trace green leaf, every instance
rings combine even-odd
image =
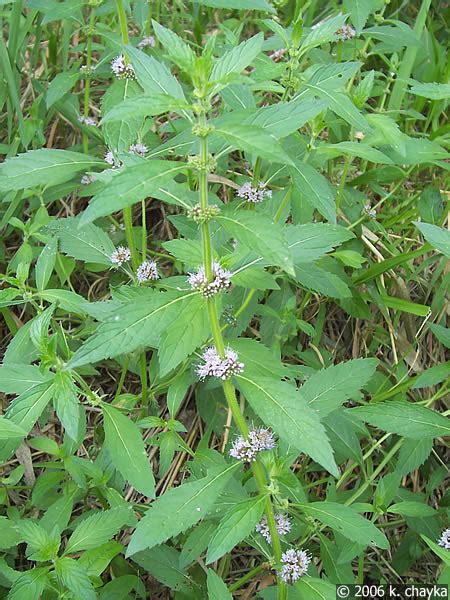
[[[230,551],[253,531],[256,525],[260,521],[264,508],[264,504],[266,500],[266,496],[257,496],[237,504],[227,512],[220,522],[208,546],[208,551],[205,564],[209,564],[217,560]]]
[[[72,89],[80,78],[81,74],[79,71],[70,73],[72,72],[65,72],[59,73],[53,78],[48,87],[46,98],[46,105],[48,109]]]
[[[158,354],[160,366],[160,375],[164,376],[171,371],[193,352],[196,348],[203,344],[208,338],[210,334],[210,327],[204,299],[200,293],[192,296],[184,302],[181,309],[167,327],[161,337]]]
[[[440,83],[436,82],[424,83],[415,81],[411,87],[408,91],[413,94],[419,96],[434,100],[442,100],[450,98],[450,83]]]
[[[323,20],[318,27],[311,28],[302,41],[301,46],[302,50],[313,48],[336,39],[336,33],[345,23],[346,19],[346,15],[338,14],[336,16]]]
[[[109,215],[144,199],[151,195],[153,190],[174,178],[176,174],[186,169],[186,165],[170,161],[150,160],[124,169],[113,177],[112,181],[105,185],[103,189],[91,201],[88,207],[82,214],[79,223],[80,227],[102,216]]]
[[[200,479],[183,484],[176,488],[172,488],[150,505],[144,517],[138,524],[134,533],[131,538],[127,551],[128,557],[142,550],[154,547],[186,530],[205,517],[214,504],[217,498],[231,477],[239,467],[239,462],[219,471],[215,471]]]
[[[431,367],[427,369],[415,378],[412,389],[421,389],[433,386],[438,384],[450,377],[450,361],[445,362],[447,363],[438,364]]]
[[[405,501],[391,505],[387,510],[387,512],[401,515],[407,517],[431,517],[436,515],[436,511],[430,506],[426,504],[420,502],[408,501]]]
[[[180,567],[185,568],[196,560],[203,552],[207,547],[216,529],[216,522],[206,520],[197,525],[188,536],[183,545],[180,555]]]
[[[35,272],[37,289],[41,292],[46,286],[54,269],[57,253],[57,238],[52,238],[43,248],[36,263],[36,268]]]
[[[199,597],[195,595],[198,591],[193,580],[180,566],[180,555],[175,548],[165,545],[161,545],[133,555],[133,561],[135,562],[158,581],[172,590],[176,592],[185,593],[190,597]]]
[[[80,406],[78,399],[77,390],[68,372],[60,371],[56,373],[54,382],[55,388],[54,404],[57,415],[67,434],[73,440],[78,440],[83,425],[80,418]]]
[[[122,152],[128,152],[130,145],[136,141],[140,132],[143,118],[135,113],[127,115],[127,118],[120,121],[103,121],[103,126],[102,130],[105,138],[105,142],[108,148],[115,153]],[[139,98],[140,89],[136,82],[126,79],[122,80],[116,80],[107,89],[105,93],[102,97],[101,110],[102,117],[107,114],[115,107],[125,102],[129,99]]]
[[[315,208],[329,221],[334,224],[336,223],[336,217],[335,194],[327,179],[307,163],[298,161],[295,165],[290,168],[290,173],[292,177],[294,185],[294,193],[298,194],[301,199]]]
[[[275,13],[276,11],[267,0],[189,0],[192,2],[196,2],[201,5],[208,6],[214,8],[219,8],[243,10],[255,10]]]
[[[70,537],[65,548],[65,554],[69,554],[98,547],[104,543],[110,541],[112,537],[116,535],[123,525],[127,523],[133,515],[130,507],[124,506],[96,513],[87,517],[79,524]]]
[[[310,408],[294,387],[284,382],[264,377],[259,377],[254,380],[246,376],[244,368],[244,374],[237,376],[238,387],[247,399],[255,413],[283,439],[299,452],[304,452],[334,475],[338,476],[338,470],[333,457],[333,453],[324,429],[316,412]]]
[[[308,378],[300,389],[300,394],[308,404],[312,408],[318,413],[321,419],[333,411],[346,401],[355,397],[371,378],[375,372],[377,365],[377,359],[357,359],[340,363],[318,371]]]
[[[227,587],[223,581],[212,569],[208,569],[207,580],[208,600],[232,600],[232,596]]]
[[[249,154],[254,154],[271,162],[280,163],[287,165],[293,165],[292,161],[275,136],[264,129],[256,125],[237,124],[231,122],[222,128],[217,126],[214,130],[214,134],[224,139],[233,148],[238,148]]]
[[[448,566],[450,566],[450,553],[445,549],[440,546],[435,542],[429,539],[426,535],[420,534],[422,538],[431,550]]]
[[[309,600],[336,600],[336,585],[332,584],[327,580],[305,576],[304,576],[293,586],[292,600],[302,600],[306,598]]]
[[[359,142],[344,141],[334,144],[325,144],[319,147],[319,152],[335,157],[341,155],[341,154],[358,157],[370,162],[384,164],[392,164],[393,160],[382,152],[365,143]]]
[[[405,440],[400,449],[395,470],[402,476],[404,476],[417,469],[427,460],[433,448],[433,438],[427,438],[422,440],[410,439]]]
[[[22,538],[14,525],[14,522],[10,520],[4,516],[0,516],[0,525],[2,534],[0,538],[0,549],[7,549],[18,545],[22,540]]]
[[[320,258],[344,242],[355,236],[346,228],[325,223],[309,223],[300,225],[287,225],[284,230],[288,245],[295,264],[302,263],[310,263]]]
[[[185,43],[177,34],[161,25],[152,19],[152,25],[157,38],[164,47],[170,59],[183,69],[185,71],[190,74],[193,70],[196,57],[195,54],[188,44]]]
[[[431,324],[430,327],[431,330],[436,337],[446,348],[450,348],[450,329],[442,326],[438,324]]]
[[[53,186],[69,180],[76,174],[96,167],[104,168],[105,164],[103,160],[83,154],[66,150],[48,149],[40,149],[27,152],[16,157],[10,158],[0,165],[0,192],[29,188],[40,185],[47,186]]]
[[[364,546],[370,545],[374,545],[380,548],[389,549],[389,543],[385,535],[370,521],[358,514],[355,510],[348,506],[332,502],[313,502],[313,503],[301,505],[301,509],[306,515],[310,516],[333,529],[345,537]]]
[[[357,109],[355,105],[346,93],[334,90],[330,90],[326,87],[322,85],[318,85],[309,83],[304,83],[305,87],[313,92],[314,94],[327,101],[331,110],[345,121],[357,129],[366,132],[370,132],[371,128],[365,116]]]
[[[273,223],[269,217],[261,214],[243,210],[238,212],[227,214],[222,213],[217,219],[228,233],[235,238],[249,249],[258,253],[267,261],[271,264],[279,266],[289,274],[293,274],[292,259],[283,232],[282,226],[277,223]],[[266,234],[270,230],[270,237]]]
[[[380,41],[387,45],[390,48],[395,49],[399,49],[406,46],[413,47],[422,44],[412,29],[407,25],[405,23],[397,22],[397,26],[387,25],[380,25],[364,29],[363,35]]]
[[[10,363],[0,365],[0,391],[9,394],[21,394],[33,387],[43,383],[52,378],[52,374],[42,373],[39,367],[33,365]]]
[[[343,7],[344,5],[344,11],[350,14],[351,21],[355,28],[358,34],[359,34],[364,27],[367,21],[368,17],[375,9],[375,2],[372,0],[344,0]]]
[[[264,36],[261,32],[240,44],[236,47],[226,53],[216,60],[209,79],[214,82],[222,82],[227,80],[231,74],[238,74],[244,70],[256,57],[261,52]]]
[[[0,415],[0,440],[15,439],[23,439],[27,435],[26,431],[12,421]]]
[[[124,303],[101,323],[94,335],[89,338],[73,356],[67,365],[69,369],[136,350],[141,347],[158,347],[160,335],[182,308],[185,302],[198,293],[194,292],[186,294],[178,291],[158,292],[151,290],[142,290],[143,294],[139,296],[139,303],[134,298]]]
[[[105,446],[108,450],[114,465],[124,478],[138,491],[150,498],[154,498],[155,490],[155,483],[153,474],[139,427],[132,421],[110,405],[103,403],[102,406],[104,418],[105,440]]]
[[[127,46],[126,51],[133,66],[139,83],[147,94],[166,94],[184,100],[185,98],[181,85],[165,65],[154,58],[131,46]]]
[[[300,263],[295,266],[295,279],[301,285],[330,297],[342,299],[351,297],[351,293],[349,288],[342,278],[321,267],[316,264],[306,264]]]
[[[59,558],[55,561],[55,572],[58,580],[62,584],[80,600],[96,600],[97,596],[91,582],[82,566],[76,561],[67,557]]]
[[[22,600],[25,598],[28,600],[40,600],[46,586],[49,581],[48,573],[49,571],[49,567],[37,567],[19,575],[19,577],[15,580],[11,589],[8,595],[8,600]]]
[[[137,96],[123,100],[122,102],[118,103],[106,112],[102,119],[103,124],[112,122],[121,121],[134,117],[143,117],[159,115],[168,112],[175,112],[180,113],[190,108],[189,104],[179,99],[171,97],[166,94],[154,94],[150,95],[142,94]]]
[[[416,227],[419,229],[427,241],[436,249],[444,254],[445,256],[450,257],[450,231],[438,226],[427,223],[415,222]]]
[[[93,224],[88,224],[80,228],[80,217],[70,217],[63,219],[59,219],[50,224],[48,228],[58,239],[61,251],[65,254],[74,258],[85,262],[96,263],[104,265],[111,266],[111,255],[115,249],[114,245],[107,234],[100,228]]]
[[[447,419],[442,415],[421,405],[396,400],[376,403],[350,409],[349,412],[358,418],[389,433],[396,433],[407,438],[416,439],[431,438],[442,436],[449,435],[450,431],[450,426]]]

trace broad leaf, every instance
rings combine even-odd
[[[104,168],[105,164],[103,160],[79,153],[66,150],[47,149],[31,150],[14,158],[7,159],[0,167],[0,192],[29,188],[40,185],[46,186],[62,183],[69,180],[76,174],[96,167]]]
[[[66,557],[62,558],[58,558],[55,562],[55,570],[57,578],[61,584],[62,584],[75,595],[74,596],[80,600],[96,600],[97,596],[90,580],[84,569],[76,560]]]
[[[336,222],[335,194],[327,179],[312,167],[306,163],[298,161],[295,165],[290,168],[290,173],[292,177],[294,185],[294,194],[299,194],[301,199],[315,208],[328,220],[332,223]]]
[[[254,60],[261,50],[264,37],[262,33],[258,34],[240,44],[219,58],[215,63],[210,77],[210,81],[217,82],[224,81],[232,74],[238,74],[250,64]]]
[[[152,21],[153,28],[157,37],[165,49],[171,60],[181,67],[182,69],[190,74],[193,70],[196,57],[195,54],[188,44],[183,41],[176,33],[165,27],[153,20]]]
[[[154,58],[135,48],[127,45],[127,53],[136,73],[137,80],[147,94],[166,94],[184,100],[185,98],[181,85],[165,65]]]
[[[26,431],[12,421],[0,415],[0,440],[17,439],[23,439],[27,435]]]
[[[208,569],[207,579],[208,599],[211,600],[232,600],[232,596],[227,587],[223,581],[212,569]]]
[[[104,418],[105,440],[105,446],[108,450],[113,464],[125,479],[138,491],[150,498],[154,498],[155,488],[155,483],[153,474],[139,427],[132,421],[110,405],[102,404]]]
[[[49,226],[49,230],[58,238],[60,249],[63,253],[76,259],[86,262],[96,263],[111,266],[111,255],[115,249],[114,245],[108,235],[100,228],[93,224],[88,224],[80,228],[80,217],[70,217],[63,219],[59,219],[55,221]]]
[[[133,515],[131,508],[125,506],[103,511],[89,516],[82,521],[73,532],[69,539],[65,548],[65,554],[69,554],[97,547],[109,541],[130,519]]]
[[[435,248],[446,256],[450,258],[450,231],[449,231],[442,227],[426,223],[415,222],[416,227],[419,229],[427,241]]]
[[[128,557],[142,550],[156,546],[186,530],[205,517],[214,504],[217,498],[231,477],[239,467],[239,462],[219,471],[215,471],[200,479],[183,484],[176,488],[172,488],[150,505],[144,517],[138,524],[134,533],[131,538],[127,551]]]

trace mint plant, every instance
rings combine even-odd
[[[344,2],[343,13],[319,3],[203,0],[193,3],[83,1],[22,4],[20,0],[0,6],[9,32],[0,52],[2,101],[12,116],[3,121],[0,174],[5,268],[0,292],[7,342],[0,370],[0,389],[5,395],[0,423],[1,490],[0,591],[7,599],[164,597],[223,600],[244,595],[266,599],[335,598],[335,584],[386,582],[393,574],[403,582],[445,583],[448,572],[444,442],[449,428],[443,403],[449,383],[447,304],[449,236],[441,173],[445,168],[447,136],[444,111],[449,94],[439,28],[429,0],[423,0],[415,21],[389,4]],[[30,74],[43,67],[44,75],[30,79],[31,97],[22,89],[19,71]],[[425,556],[431,566],[419,571]]]

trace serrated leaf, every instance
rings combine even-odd
[[[0,415],[0,440],[17,439],[23,439],[27,435],[26,431],[12,421]]]
[[[77,599],[82,600],[96,600],[97,596],[90,580],[82,566],[77,561],[67,557],[59,558],[55,561],[55,571],[57,578],[66,588],[72,592]]]
[[[105,138],[105,142],[108,148],[115,153],[122,152],[128,152],[130,145],[136,141],[141,128],[143,119],[136,114],[128,114],[126,119],[119,121],[107,121],[103,120],[103,126],[102,130]],[[116,80],[108,88],[102,98],[102,106],[101,113],[102,117],[117,106],[119,106],[127,101],[127,99],[133,99],[139,96],[139,86],[134,82],[128,79]]]
[[[431,517],[436,515],[436,511],[430,506],[421,502],[408,501],[404,501],[394,504],[390,505],[387,512],[401,515],[407,517]]]
[[[29,188],[39,185],[48,186],[49,184],[53,186],[69,180],[76,174],[96,167],[104,168],[104,161],[94,157],[79,153],[66,150],[48,149],[39,149],[27,152],[16,157],[10,158],[0,165],[0,192]]]
[[[246,377],[245,370],[243,374],[237,376],[238,387],[245,396],[255,413],[283,439],[299,452],[304,452],[334,475],[338,477],[338,469],[333,457],[333,452],[326,435],[325,430],[316,412],[310,408],[293,386],[275,379],[260,377],[254,380]]]
[[[33,365],[10,363],[0,365],[0,391],[10,394],[22,394],[32,387],[43,383],[52,378],[52,374],[42,373],[38,366]]]
[[[189,0],[196,3],[214,8],[221,8],[243,10],[255,10],[275,13],[276,11],[270,3],[265,0]]]
[[[260,521],[264,508],[266,496],[257,496],[235,505],[231,510],[227,512],[218,525],[216,530],[208,546],[208,551],[206,559],[206,564],[216,561],[233,548],[253,531],[256,525]]]
[[[184,570],[180,565],[180,555],[175,548],[164,545],[158,546],[133,555],[133,560],[158,581],[175,592],[186,593],[190,596],[199,592],[194,581]]]
[[[152,191],[174,178],[176,174],[186,169],[186,165],[170,161],[152,160],[126,168],[115,176],[91,201],[88,207],[82,214],[79,221],[79,227],[83,226],[102,216],[109,215],[144,199],[151,195]]]
[[[147,116],[153,116],[162,114],[168,112],[176,112],[180,113],[190,108],[186,102],[176,98],[171,97],[166,94],[141,94],[138,96],[126,99],[115,105],[105,113],[102,119],[104,124],[128,119],[133,116],[143,118]]]
[[[139,427],[132,421],[110,405],[102,404],[104,418],[105,440],[105,446],[108,450],[113,464],[125,479],[138,491],[150,498],[154,498],[155,490],[155,481]]]
[[[240,44],[217,59],[212,70],[210,77],[210,81],[217,82],[224,81],[233,73],[237,74],[244,70],[248,65],[252,63],[261,50],[264,37],[261,32]]]
[[[48,575],[49,567],[37,567],[19,575],[19,577],[14,581],[13,585],[8,594],[8,600],[23,600],[25,597],[28,600],[40,600],[45,587],[49,581]]]
[[[409,439],[405,440],[400,449],[395,470],[401,475],[404,476],[421,466],[428,459],[433,447],[433,438],[428,438],[423,440]]]
[[[212,569],[208,569],[207,580],[208,600],[232,600],[232,596],[227,587],[223,581]]]
[[[65,254],[79,260],[111,266],[111,255],[115,249],[114,245],[108,235],[100,228],[93,224],[87,224],[80,228],[80,217],[70,217],[63,219],[59,219],[50,224],[48,228],[58,239],[61,251]]]
[[[160,292],[145,290],[138,302],[134,299],[124,303],[101,323],[94,335],[89,338],[73,356],[67,365],[69,369],[136,350],[140,347],[158,347],[160,336],[166,326],[182,308],[183,303],[189,300],[196,292],[185,294],[178,291]]]
[[[384,549],[389,549],[389,542],[384,534],[370,521],[358,514],[355,510],[348,506],[332,502],[315,502],[305,505],[301,505],[301,509],[305,514],[314,518],[326,525],[337,531],[345,537],[364,546],[370,545],[374,545]]]
[[[184,70],[189,73],[193,70],[196,57],[192,49],[174,32],[164,27],[156,21],[152,20],[153,29],[158,39],[165,49],[172,61],[174,62]]]
[[[261,214],[248,211],[241,211],[227,215],[222,214],[216,218],[220,222],[226,231],[251,250],[261,254],[263,258],[271,264],[279,266],[291,275],[293,272],[293,265],[289,250],[283,232],[281,225],[272,222],[270,218]],[[270,237],[266,234],[270,230]]]
[[[310,407],[314,409],[319,415],[321,419],[326,416],[348,400],[355,397],[368,382],[375,372],[378,362],[374,359],[357,359],[340,363],[318,371],[309,377],[300,389],[300,393]]]
[[[350,409],[349,412],[358,418],[372,425],[390,433],[396,433],[407,438],[415,439],[432,438],[440,436],[445,436],[450,434],[450,426],[447,419],[439,413],[420,405],[401,401],[394,400],[390,401],[380,402]]]
[[[133,66],[139,83],[147,94],[166,94],[184,100],[185,98],[181,85],[166,66],[158,61],[154,58],[131,46],[127,46],[126,51]]]
[[[334,191],[325,177],[308,164],[303,162],[298,162],[290,168],[290,173],[292,177],[294,185],[294,193],[299,194],[302,199],[315,208],[328,220],[332,223],[336,223],[336,215],[335,196]]]
[[[65,554],[69,554],[97,547],[109,541],[115,535],[116,535],[123,525],[127,523],[132,515],[131,507],[118,507],[91,515],[84,519],[73,532],[69,539],[65,548]]]
[[[81,427],[79,404],[77,394],[77,390],[73,382],[69,373],[61,371],[56,373],[54,382],[55,388],[54,404],[57,415],[67,434],[73,440],[78,440]]]
[[[450,258],[450,231],[432,224],[419,222],[414,222],[415,226],[419,229],[427,241],[435,248],[446,256]]]
[[[41,291],[46,287],[54,268],[57,254],[57,239],[52,237],[43,248],[36,263],[35,273],[36,279],[36,285],[38,290]]]
[[[156,546],[184,531],[206,516],[226,484],[239,467],[238,462],[218,472],[215,471],[200,479],[183,484],[176,488],[172,488],[150,505],[148,510],[143,518],[138,524],[131,538],[127,551],[128,557],[142,550]]]
[[[411,87],[408,91],[413,94],[419,96],[434,100],[441,100],[450,98],[450,83],[440,83],[436,82],[424,83],[415,81]]]

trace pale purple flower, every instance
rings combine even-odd
[[[280,576],[283,581],[288,584],[293,584],[302,576],[306,574],[312,557],[305,551],[301,550],[290,549],[282,554],[282,567],[280,572]]]
[[[92,117],[80,115],[78,118],[78,121],[82,124],[86,126],[96,126],[97,124],[96,120]]]
[[[237,190],[236,195],[238,197],[244,199],[248,202],[255,203],[261,203],[265,197],[272,197],[272,191],[266,188],[266,184],[263,182],[259,182],[258,187],[254,187],[251,182],[246,182]]]
[[[276,528],[279,535],[284,535],[290,532],[292,526],[291,521],[288,516],[282,513],[275,514]],[[265,538],[268,543],[271,543],[271,537],[267,520],[266,516],[264,515],[259,523],[256,525],[255,530],[259,533]]]
[[[155,45],[155,38],[152,36],[146,36],[137,44],[138,49],[142,50],[146,47],[154,47]]]
[[[448,528],[442,532],[441,536],[438,541],[438,545],[442,547],[447,550],[450,550],[450,528]]]
[[[231,272],[228,271],[222,268],[218,262],[212,262],[212,272],[214,279],[208,283],[204,267],[203,265],[199,267],[196,273],[189,274],[188,282],[191,286],[191,288],[199,291],[206,297],[211,297],[223,290],[228,290],[231,285]]]
[[[113,264],[119,267],[131,259],[131,253],[129,248],[122,246],[118,246],[111,256],[110,259]]]
[[[203,380],[207,377],[216,377],[225,380],[242,372],[244,368],[244,364],[239,362],[237,353],[230,348],[225,348],[225,357],[221,358],[215,347],[211,346],[204,351],[202,356],[204,363],[197,366],[196,371],[200,379]]]
[[[258,429],[250,430],[247,439],[242,436],[238,436],[233,443],[229,453],[232,457],[245,462],[251,462],[255,460],[257,453],[265,450],[269,450],[274,448],[276,444],[272,433],[267,429],[262,428]]]
[[[131,154],[135,154],[141,156],[145,156],[145,155],[148,151],[148,149],[146,145],[138,142],[138,143],[130,145],[129,151]]]
[[[272,60],[276,61],[283,57],[287,50],[286,48],[280,48],[280,49],[273,51],[269,56]]]
[[[124,231],[125,229],[125,225],[122,223],[121,222],[118,226],[113,223],[110,227],[110,232],[111,234],[115,234],[119,231]]]
[[[96,180],[96,176],[90,174],[86,174],[81,177],[81,181],[80,181],[82,185],[88,185]]]
[[[135,78],[135,74],[134,69],[131,63],[127,63],[125,59],[124,55],[120,55],[116,57],[111,61],[111,68],[116,77],[120,79],[126,78],[133,79]]]
[[[137,268],[136,275],[137,279],[139,283],[142,283],[151,280],[155,280],[159,278],[159,275],[157,267],[156,262],[150,260],[146,260]]]
[[[338,39],[342,40],[342,41],[354,38],[356,36],[356,32],[354,28],[348,24],[344,24],[343,26],[336,31],[336,36],[337,34]]]
[[[108,150],[105,154],[104,157],[104,161],[113,166],[115,165],[115,159],[114,155],[112,151]]]
[[[371,207],[370,203],[366,203],[364,207],[364,211],[368,216],[372,218],[376,218],[377,214],[375,209]]]

